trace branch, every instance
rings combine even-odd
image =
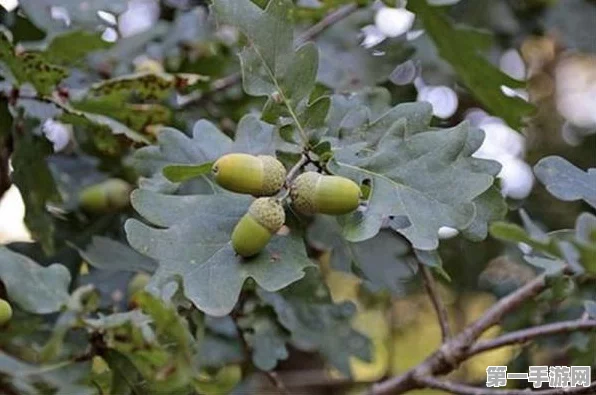
[[[467,352],[478,338],[489,328],[501,321],[502,317],[515,309],[526,301],[541,293],[547,286],[546,276],[544,274],[535,278],[500,300],[485,312],[483,316],[473,323],[467,326],[462,332],[445,343],[434,353],[423,362],[404,374],[384,381],[373,386],[371,390],[372,394],[377,395],[402,393],[412,389],[425,388],[425,384],[419,381],[420,377],[446,374],[456,369],[460,363],[468,358]]]
[[[283,382],[275,371],[263,371],[264,374],[268,377],[271,382],[276,388],[280,394],[287,395],[291,395],[290,391],[288,390]]]
[[[298,46],[317,37],[319,35],[332,25],[346,18],[358,9],[357,4],[349,4],[343,6],[327,15],[320,21],[308,29],[296,39],[296,43]],[[217,92],[225,90],[241,82],[242,77],[240,72],[237,72],[216,80],[211,83],[210,90],[204,94],[206,95],[210,95]],[[184,104],[187,105],[193,102],[192,100]],[[202,95],[199,100],[204,97]]]
[[[417,262],[423,277],[425,288],[430,298],[437,316],[440,325],[442,336],[442,341],[445,342],[451,337],[451,332],[447,310],[438,291],[436,282],[429,268],[421,262]]]
[[[499,337],[493,339],[480,341],[474,345],[467,351],[467,355],[471,356],[497,348],[518,343],[524,343],[531,339],[538,337],[577,331],[588,331],[592,330],[596,331],[596,320],[583,320],[575,320],[543,325],[513,332],[508,333]]]
[[[430,376],[425,377],[419,377],[418,382],[428,388],[438,389],[460,395],[526,395],[530,394],[543,395],[584,394],[592,393],[596,387],[596,381],[592,382],[589,387],[576,387],[558,388],[543,390],[531,391],[527,389],[522,390],[506,389],[502,390],[489,388],[481,388],[453,382],[446,380],[441,380]]]

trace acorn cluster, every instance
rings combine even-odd
[[[282,163],[276,157],[265,155],[258,156],[241,153],[232,153],[220,157],[213,165],[212,172],[218,185],[232,192],[252,195],[257,197],[235,227],[231,236],[232,245],[236,253],[243,257],[251,257],[263,250],[273,236],[281,229],[285,222],[285,212],[283,204],[286,199],[275,197],[286,185],[287,172]],[[361,194],[360,187],[353,181],[344,177],[321,174],[310,170],[297,176],[288,188],[292,210],[302,215],[311,216],[317,213],[333,215],[342,215],[354,211],[359,205]]]

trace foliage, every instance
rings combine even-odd
[[[280,392],[288,392],[285,386],[310,390],[307,372],[315,372],[314,385],[329,385],[340,393],[364,390],[356,382],[377,382],[388,376],[404,374],[372,387],[374,394],[439,386],[417,374],[442,375],[502,338],[479,338],[485,330],[498,324],[518,344],[543,334],[516,338],[516,330],[564,321],[570,327],[536,343],[543,357],[554,359],[565,341],[565,365],[596,365],[594,357],[596,318],[596,200],[594,158],[580,149],[563,153],[551,148],[529,152],[539,183],[526,201],[507,201],[499,190],[504,182],[500,163],[477,154],[489,134],[463,110],[478,104],[517,130],[530,130],[529,118],[542,103],[508,96],[501,89],[527,87],[495,67],[488,54],[518,42],[525,33],[506,34],[488,23],[499,35],[495,41],[473,21],[471,2],[410,0],[407,5],[426,37],[387,37],[373,49],[360,45],[361,29],[373,21],[378,2],[261,0],[161,1],[151,29],[108,43],[105,32],[117,32],[130,1],[20,0],[17,11],[0,11],[0,195],[14,183],[21,193],[32,243],[8,242],[0,247],[0,296],[14,308],[13,319],[0,329],[0,388],[11,394],[183,394],[262,393],[268,391],[267,377]],[[229,236],[255,198],[227,191],[214,180],[211,167],[219,157],[231,153],[276,156],[288,170],[283,189],[273,197],[284,205],[286,221],[260,253],[246,259],[236,254]],[[301,215],[293,209],[290,191],[293,180],[306,170],[348,178],[360,186],[360,207],[345,215]],[[415,100],[415,87],[428,64],[453,86],[460,83],[461,110],[447,120],[433,117],[433,104]],[[445,354],[415,355],[411,337],[419,337],[419,325],[438,329],[431,313],[413,319],[420,306],[420,289],[430,294],[443,336]],[[98,211],[83,207],[81,193],[114,177],[133,185],[123,204],[116,204],[108,191],[97,189]],[[501,354],[513,372],[537,361],[537,352],[521,348]],[[501,278],[515,276],[510,298],[501,299],[489,310],[481,291],[503,296]],[[412,67],[414,83],[399,87],[390,82],[392,70],[406,63]],[[530,14],[504,0],[498,2],[518,21]],[[482,319],[470,320],[469,300],[482,300]],[[546,7],[540,23],[559,19],[559,6]],[[457,378],[485,381],[469,373],[482,368],[454,372]],[[464,330],[450,337],[450,326]],[[446,241],[445,230],[459,236]],[[301,371],[297,381],[288,370]],[[561,216],[548,212],[555,205]],[[586,135],[586,147],[595,136]]]

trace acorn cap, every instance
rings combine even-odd
[[[346,214],[354,210],[358,207],[361,196],[361,191],[359,186],[353,181],[345,177],[328,175],[324,175],[310,171],[297,176],[290,189],[290,195],[292,199],[292,205],[300,214],[311,215],[318,213],[333,215],[341,215]]]
[[[286,170],[282,163],[275,157],[267,155],[262,155],[258,156],[263,165],[264,177],[260,196],[270,196],[275,194],[280,191],[284,184],[286,176]]]
[[[248,210],[248,214],[254,218],[257,222],[271,232],[272,234],[277,232],[283,225],[285,221],[285,212],[280,202],[274,198],[257,198],[251,205]]]
[[[317,209],[315,201],[315,192],[317,184],[323,175],[313,171],[309,171],[301,174],[295,179],[290,189],[290,195],[292,200],[292,204],[301,214],[312,215],[316,213]]]

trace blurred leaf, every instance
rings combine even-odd
[[[29,51],[16,54],[12,43],[4,30],[0,28],[0,58],[6,65],[16,80],[19,84],[30,83],[40,95],[49,95],[55,86],[67,76],[66,70],[49,62],[46,58],[45,54],[37,51]]]
[[[592,53],[596,52],[596,43],[593,38],[596,36],[596,26],[592,23],[596,17],[596,6],[593,2],[582,0],[567,0],[563,2],[557,1],[550,3],[540,15],[540,28],[546,31],[556,31],[558,40],[574,50]],[[580,30],[577,26],[581,26]]]
[[[94,236],[90,244],[82,248],[77,248],[83,259],[93,266],[103,270],[128,271],[145,271],[151,273],[155,270],[157,263],[153,260],[137,252],[121,242],[104,237],[98,236]]]
[[[524,243],[536,250],[543,252],[552,256],[556,256],[558,253],[557,247],[553,244],[551,239],[545,240],[536,240],[529,235],[526,230],[516,224],[505,222],[496,222],[490,226],[490,234],[494,237],[501,240],[517,243]]]
[[[584,306],[587,313],[589,317],[593,318],[591,319],[596,319],[596,302],[587,300],[587,301],[584,302]]]
[[[258,311],[250,315],[239,320],[239,325],[243,330],[245,338],[252,351],[252,360],[256,367],[262,370],[267,371],[274,369],[279,361],[287,359],[289,355],[285,344],[288,340],[288,336],[279,325],[275,317],[265,311]]]
[[[84,60],[86,55],[90,52],[108,48],[113,45],[103,40],[100,33],[96,33],[80,30],[75,30],[64,34],[54,37],[44,52],[45,56],[50,62],[61,65],[72,65],[80,63]]]
[[[42,267],[27,257],[13,252],[5,247],[0,247],[0,278],[5,286],[10,300],[17,304],[23,310],[37,314],[47,314],[59,311],[69,298],[68,290],[71,279],[70,273],[66,267],[60,264],[53,264],[47,267]]]
[[[103,357],[109,366],[113,376],[111,386],[112,393],[125,395],[134,394],[139,394],[148,393],[147,382],[141,375],[131,362],[120,352],[110,349],[105,352]]]
[[[101,24],[101,20],[97,17],[97,11],[102,11],[111,13],[117,15],[126,10],[128,3],[124,0],[95,0],[89,3],[82,3],[77,0],[19,0],[19,4],[23,12],[32,20],[35,25],[44,30],[50,32],[62,31],[66,29],[67,25],[83,26],[90,28],[96,28]],[[69,19],[68,24],[62,19],[55,17],[51,12],[57,8],[62,9]]]
[[[95,394],[95,390],[89,386],[81,384],[90,368],[89,362],[81,362],[77,363],[69,361],[65,361],[46,365],[34,365],[21,361],[6,354],[0,350],[0,372],[8,376],[10,381],[15,387],[28,390],[30,394],[38,394],[39,390],[35,388],[40,386],[54,390],[58,394],[70,394],[91,395]]]
[[[362,37],[361,28],[370,21],[372,16],[370,10],[366,9],[357,12],[332,26],[320,35],[316,42],[320,53],[320,59],[317,80],[336,90],[343,90],[376,85],[387,81],[396,64],[400,64],[413,55],[414,50],[405,39],[388,39],[373,48],[366,48],[361,45]]]
[[[200,394],[211,395],[227,394],[239,383],[242,378],[242,371],[239,365],[233,365],[231,366],[225,366],[220,369],[214,374],[208,374],[204,372],[194,379],[194,387]]]
[[[53,178],[46,161],[46,157],[53,152],[51,143],[42,137],[35,136],[30,132],[24,133],[17,131],[13,133],[14,151],[11,158],[14,169],[12,176],[14,184],[18,187],[21,192],[26,209],[25,222],[35,239],[41,243],[46,253],[52,253],[54,249],[54,226],[52,218],[45,208],[48,203],[58,203],[61,199]],[[26,119],[22,125],[15,125],[15,129],[21,127],[25,130],[32,128],[33,124],[31,120]]]
[[[200,165],[172,165],[164,167],[163,172],[164,176],[171,182],[182,182],[195,177],[202,176],[208,174],[211,170],[213,162],[207,162]]]
[[[426,32],[430,35],[440,54],[455,70],[466,86],[486,107],[490,113],[504,119],[513,129],[520,130],[523,118],[530,115],[534,107],[520,98],[505,96],[501,90],[502,86],[513,88],[524,87],[524,83],[514,79],[503,73],[482,56],[481,52],[487,48],[487,40],[477,31],[454,25],[443,13],[439,8],[431,6],[424,0],[409,2],[407,6],[422,22]]]
[[[304,279],[293,284],[280,292],[274,293],[259,289],[258,293],[265,303],[269,304],[276,312],[280,323],[291,333],[291,343],[296,347],[303,350],[316,350],[323,354],[329,362],[343,374],[350,377],[350,356],[354,355],[360,359],[370,362],[372,358],[371,343],[369,339],[352,328],[350,322],[355,312],[355,306],[350,302],[335,304],[331,300],[329,291],[321,279],[318,271],[313,269],[308,271]]]
[[[145,128],[150,125],[163,125],[170,124],[172,120],[172,112],[168,107],[158,104],[136,104],[126,103],[108,98],[100,98],[98,99],[87,99],[72,103],[72,106],[77,109],[89,113],[101,114],[112,118],[120,122],[130,128],[142,134],[147,134]],[[146,137],[152,140],[152,135]]]
[[[517,225],[504,222],[497,222],[492,225],[490,231],[492,236],[501,240],[517,243],[523,243],[532,248],[531,254],[540,254],[539,259],[533,263],[551,267],[557,263],[548,263],[541,260],[545,258],[559,260],[569,265],[571,269],[580,272],[584,269],[596,274],[596,241],[585,237],[596,233],[596,217],[589,213],[583,213],[577,218],[575,229],[554,231],[547,234],[532,234]],[[532,256],[526,255],[525,260],[532,259]],[[524,220],[529,221],[529,217]]]
[[[200,75],[192,74],[140,73],[138,74],[126,75],[97,83],[91,86],[88,94],[89,98],[101,98],[105,100],[125,100],[133,97],[139,100],[162,100],[166,98],[175,91],[185,91],[195,86],[208,80],[208,78]]]
[[[537,177],[545,186],[549,192],[559,199],[566,201],[573,201],[582,199],[596,209],[596,169],[588,169],[586,173],[563,158],[555,156],[550,156],[540,160],[534,167],[534,171]]]
[[[230,235],[235,224],[246,212],[253,198],[236,194],[225,193],[216,195],[174,196],[163,195],[145,190],[136,190],[132,196],[133,207],[148,221],[159,228],[152,227],[133,219],[128,220],[125,227],[130,244],[138,251],[159,261],[159,266],[148,288],[156,290],[173,280],[181,279],[185,295],[202,311],[210,315],[219,316],[228,314],[235,305],[243,284],[248,278],[252,278],[262,287],[270,291],[276,291],[303,277],[303,270],[311,265],[300,237],[293,233],[286,236],[275,236],[263,251],[253,258],[246,260],[236,255],[231,246]]]

